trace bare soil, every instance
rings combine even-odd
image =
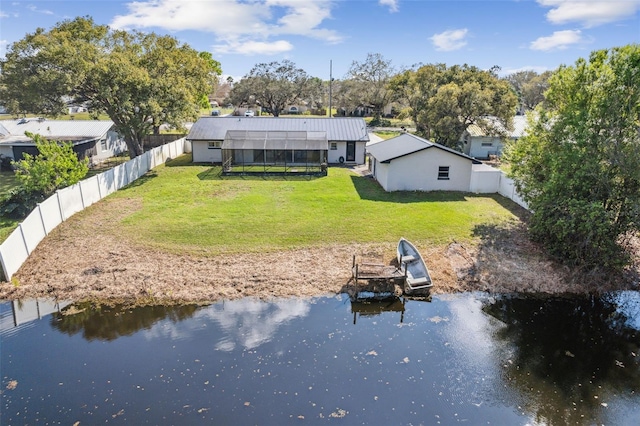
[[[391,243],[379,244],[328,244],[318,247],[277,252],[211,256],[183,255],[164,252],[136,245],[105,225],[107,218],[122,217],[139,208],[134,200],[122,200],[103,208],[76,215],[56,228],[37,248],[10,282],[0,282],[0,298],[5,300],[44,297],[73,301],[94,301],[102,303],[163,304],[192,302],[201,303],[245,297],[306,297],[347,292],[355,287],[351,279],[351,269],[354,254],[357,261],[375,261],[391,265],[395,263],[395,245]],[[477,291],[500,293],[519,292],[556,293],[578,293],[637,288],[639,266],[635,265],[619,277],[592,271],[571,270],[545,257],[539,247],[528,240],[524,221],[508,227],[486,227],[473,243],[463,244],[456,242],[434,245],[414,240],[430,270],[434,284],[431,294]]]

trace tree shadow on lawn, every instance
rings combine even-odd
[[[153,170],[149,170],[146,174],[127,185],[126,188],[132,188],[141,186],[158,176],[156,172]]]

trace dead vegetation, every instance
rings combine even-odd
[[[104,218],[91,214],[79,214],[59,226],[37,248],[10,283],[0,283],[0,299],[15,299],[44,297],[76,301],[120,302],[146,304],[196,302],[200,303],[245,297],[308,297],[344,292],[351,277],[353,254],[391,264],[395,261],[395,244],[328,244],[324,246],[278,252],[223,255],[211,257],[168,253],[136,245],[104,225]],[[471,243],[452,242],[432,246],[422,241],[413,241],[421,251],[435,284],[432,290],[433,294],[473,291],[509,292],[581,293],[618,289],[637,288],[638,265],[618,277],[595,271],[572,270],[546,258],[538,247],[526,238],[526,224],[519,222],[504,227],[486,226],[476,229],[476,239]],[[135,208],[134,202],[118,211],[120,215]]]

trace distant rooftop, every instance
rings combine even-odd
[[[25,135],[26,131],[34,134],[38,134],[48,139],[54,140],[71,141],[83,141],[100,138],[106,134],[114,125],[113,121],[103,120],[50,120],[35,118],[25,118],[27,119],[9,120],[4,120],[0,121],[0,143],[32,143],[31,139]]]

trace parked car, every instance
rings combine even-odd
[[[253,117],[254,115],[254,111],[252,110],[249,110],[245,111],[245,116],[248,117]]]
[[[220,114],[220,110],[219,110],[215,109],[217,110],[212,110],[211,115],[212,116],[219,116]]]

